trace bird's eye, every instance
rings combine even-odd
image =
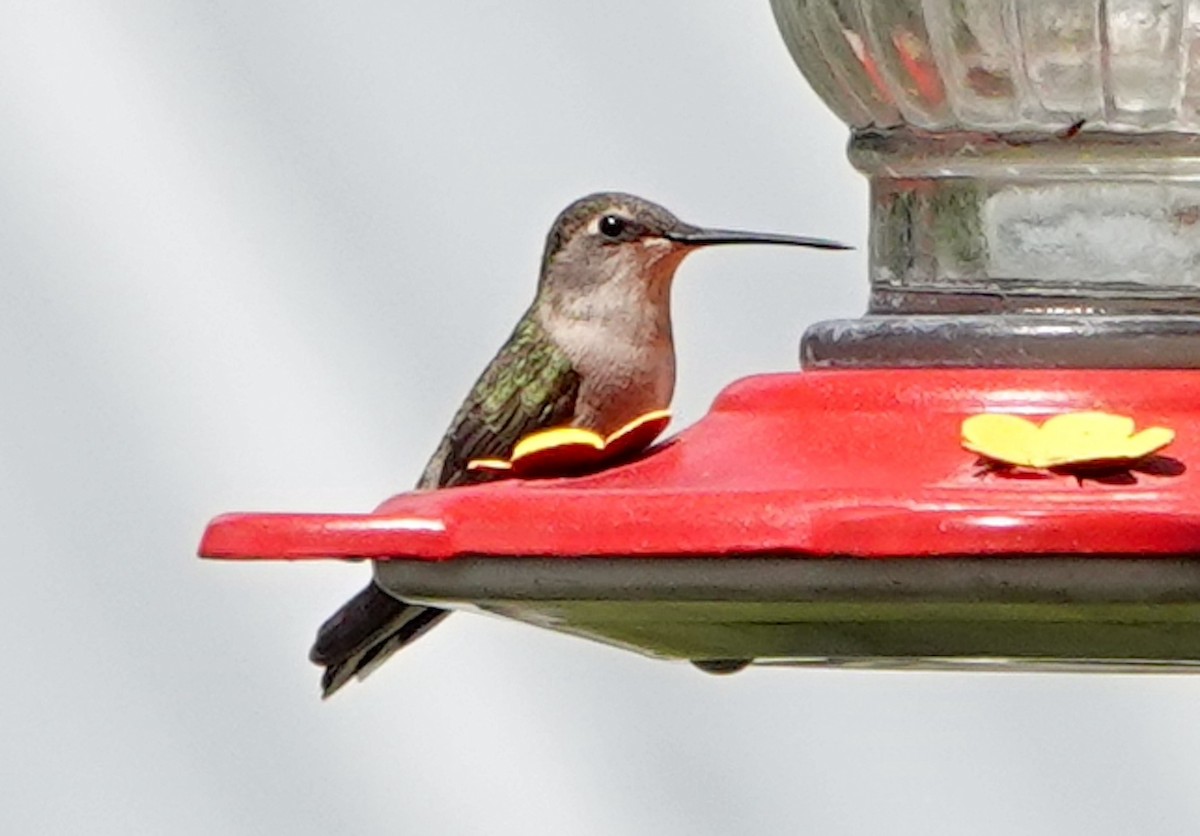
[[[627,228],[628,222],[624,219],[618,216],[609,214],[600,218],[598,228],[601,234],[610,239],[618,239]]]

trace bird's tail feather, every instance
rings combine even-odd
[[[417,638],[448,614],[445,610],[408,604],[392,597],[372,582],[344,605],[319,628],[316,640],[310,652],[310,660],[326,668],[322,678],[323,698],[328,698],[352,678],[363,679],[392,654]]]

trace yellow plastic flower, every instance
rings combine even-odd
[[[556,475],[592,469],[607,461],[646,447],[665,430],[671,419],[670,411],[658,410],[641,415],[606,438],[591,430],[571,427],[560,427],[535,432],[520,439],[514,448],[509,459],[479,459],[470,461],[467,469],[510,473],[522,477]]]
[[[1131,464],[1152,455],[1171,443],[1175,435],[1173,430],[1163,427],[1152,427],[1136,432],[1133,418],[1101,412],[1090,411],[1066,413],[1054,416],[1039,424],[1017,415],[985,413],[968,417],[962,424],[962,446],[991,460],[1011,465],[1042,469]]]

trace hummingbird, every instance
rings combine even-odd
[[[467,465],[474,459],[506,458],[520,438],[539,430],[567,426],[591,430],[605,437],[645,413],[668,408],[675,386],[676,366],[669,295],[676,270],[685,257],[699,248],[729,244],[773,244],[841,250],[851,247],[826,239],[698,227],[687,224],[659,205],[626,193],[602,192],[582,197],[565,208],[554,221],[546,239],[535,298],[507,340],[470,390],[417,483],[417,489],[442,489],[486,479]],[[322,680],[323,697],[329,697],[353,677],[362,679],[393,654],[429,630],[448,614],[445,610],[405,603],[372,582],[321,625],[309,659],[325,668]]]

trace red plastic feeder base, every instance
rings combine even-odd
[[[1200,523],[1200,488],[1192,471],[1200,456],[1200,373],[1185,371],[915,369],[805,372],[749,378],[726,389],[702,421],[626,464],[584,477],[498,483],[393,497],[370,515],[235,514],[213,520],[200,547],[202,556],[229,559],[371,558],[380,584],[401,598],[455,608],[483,610],[662,656],[691,659],[712,670],[736,669],[743,661],[834,664],[1055,666],[1188,669],[1200,663]],[[1176,441],[1160,455],[1131,469],[1083,475],[995,471],[960,446],[960,422],[979,412],[1011,412],[1037,419],[1078,410],[1104,410],[1176,430]]]

